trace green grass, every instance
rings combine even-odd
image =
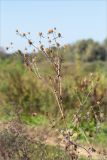
[[[34,127],[39,126],[44,126],[49,124],[49,122],[46,116],[40,114],[35,116],[29,115],[22,115],[21,117],[21,121],[29,126],[36,126]],[[96,138],[90,138],[89,140],[95,144],[95,145],[100,144],[98,145],[107,147],[107,137],[106,139],[107,135],[107,124],[102,124],[101,127],[100,132],[98,134],[94,135]],[[0,121],[7,122],[15,118],[16,117],[12,116],[4,115],[5,116],[0,116]],[[85,137],[84,136],[80,136],[80,141],[81,143],[85,143],[86,141]],[[71,128],[71,125],[69,117],[67,118],[68,124],[68,128]],[[58,128],[62,128],[63,126],[63,125],[61,126],[57,126]]]
[[[3,122],[7,122],[11,120],[13,118],[10,116],[5,115],[7,116],[0,116],[0,121]]]
[[[26,123],[25,124],[38,126],[39,125],[44,125],[48,123],[48,122],[47,118],[43,115],[39,115],[32,117],[34,116],[30,116],[26,115],[28,116],[24,115],[21,117],[22,122]]]
[[[33,125],[36,127],[37,126],[46,125],[48,123],[48,119],[46,118],[47,117],[41,114],[35,116],[31,115],[26,115],[24,114],[20,116],[21,121],[25,124],[30,125],[30,126]],[[2,116],[0,113],[0,121],[3,122],[7,122],[15,119],[17,118],[13,115],[2,114]]]

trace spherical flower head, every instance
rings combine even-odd
[[[9,50],[9,47],[6,47],[6,50]]]
[[[42,32],[40,32],[37,34],[41,37],[43,35]]]
[[[47,42],[51,43],[53,41],[50,40]]]
[[[34,43],[30,40],[28,40],[29,45],[32,45]]]
[[[60,47],[60,44],[58,43],[55,44],[57,45],[55,46]]]
[[[58,33],[58,37],[60,38],[61,37],[61,33]]]
[[[49,29],[48,31],[48,35],[49,34],[53,33],[53,29]]]
[[[17,34],[19,32],[17,28],[16,31]]]
[[[26,33],[21,34],[23,35],[24,38],[26,35]]]
[[[42,45],[40,45],[40,50],[44,51],[42,50],[44,50],[44,46]]]

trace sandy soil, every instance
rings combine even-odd
[[[57,146],[59,145],[62,149],[63,148],[65,147],[65,143],[63,141],[63,137],[60,135],[59,135],[58,131],[54,129],[53,131],[52,129],[47,127],[47,126],[36,127],[26,126],[26,132],[29,137],[35,140],[40,140],[46,144],[48,145]],[[93,159],[98,160],[107,160],[107,148],[103,148],[100,146],[95,146],[96,152],[91,152],[91,154],[93,158]],[[0,122],[0,131],[2,131],[4,129],[8,129],[8,128],[10,124],[9,122]],[[78,147],[78,151],[80,154],[81,155],[86,157],[88,156],[87,152],[83,149],[84,148]],[[91,147],[89,145],[85,144],[81,144],[83,147],[87,148]]]

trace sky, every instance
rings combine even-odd
[[[17,28],[18,29],[23,32],[25,32],[30,31],[32,35],[33,40],[37,43],[38,39],[37,33],[41,31],[44,33],[47,33],[47,30],[51,28],[56,27],[58,31],[62,33],[63,37],[61,41],[62,44],[66,44],[70,43],[71,44],[78,40],[91,38],[95,40],[96,41],[102,42],[107,36],[107,0],[0,0],[0,46],[6,47],[11,41],[14,42],[14,48],[23,50],[25,48],[26,42],[25,40],[17,36],[15,32]]]

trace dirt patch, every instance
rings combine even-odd
[[[52,129],[46,126],[32,127],[27,125],[25,126],[26,130],[26,134],[31,138],[34,140],[38,140],[43,142],[48,145],[55,146],[59,146],[64,149],[65,145],[64,140],[63,142],[63,138],[58,132],[58,130]],[[94,147],[96,148],[96,152],[91,152],[91,154],[93,158],[93,159],[98,160],[107,160],[107,149],[103,148],[100,147],[100,146],[96,146],[98,147]],[[2,131],[4,129],[8,129],[9,126],[11,122],[0,122],[0,131]],[[86,156],[88,156],[87,151],[80,147],[78,149],[78,153],[82,156],[88,157]],[[88,148],[91,146],[85,144],[84,145],[83,147]],[[83,145],[83,144],[79,144],[82,145]]]

